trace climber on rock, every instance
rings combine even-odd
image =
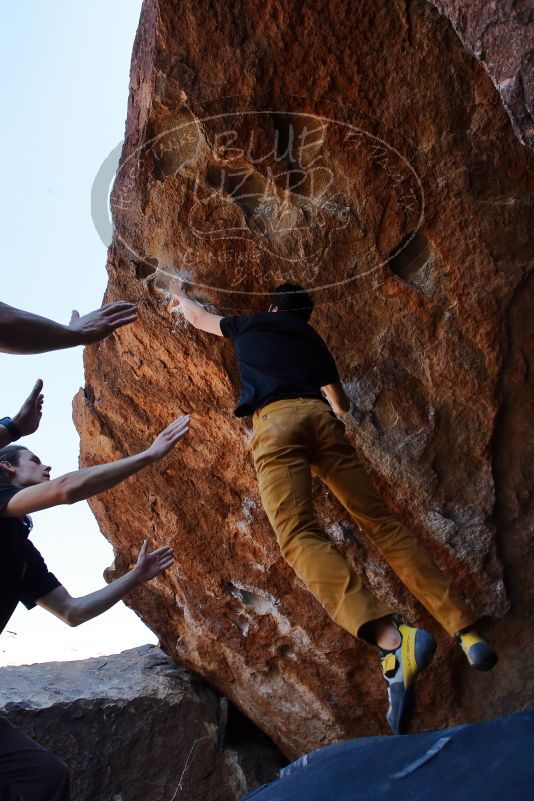
[[[252,415],[253,435],[251,446],[262,503],[276,535],[283,556],[334,621],[353,635],[378,646],[389,699],[388,722],[394,734],[406,732],[414,709],[414,683],[418,674],[431,662],[437,645],[432,634],[397,622],[394,612],[373,596],[321,530],[312,506],[312,475],[318,475],[380,551],[409,590],[459,643],[472,667],[488,671],[498,660],[493,648],[472,628],[476,617],[455,592],[416,536],[405,526],[381,498],[353,447],[346,438],[344,423],[338,417],[348,412],[350,407],[329,348],[308,322],[314,305],[310,295],[298,285],[284,284],[274,291],[268,311],[248,316],[217,316],[189,298],[182,283],[176,280],[170,287],[187,321],[199,330],[231,338],[236,346],[242,389],[235,415],[241,417]]]
[[[42,463],[34,453],[18,444],[0,448],[0,633],[20,601],[29,609],[38,605],[55,615],[70,626],[76,626],[94,618],[112,607],[135,588],[155,577],[171,566],[173,559],[172,549],[166,545],[149,552],[146,539],[141,548],[135,566],[128,572],[101,589],[81,597],[72,597],[61,583],[48,569],[42,556],[29,539],[32,523],[28,514],[64,504],[70,504],[90,498],[115,486],[144,468],[161,461],[189,430],[189,416],[182,416],[172,422],[147,449],[135,455],[112,462],[78,470],[50,480],[51,467]],[[0,716],[0,799],[22,799],[30,801],[67,801],[69,797],[69,779],[67,766]]]

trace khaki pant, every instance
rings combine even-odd
[[[381,498],[344,433],[344,426],[326,403],[318,399],[299,399],[276,401],[254,413],[252,449],[262,502],[276,535],[283,556],[336,623],[355,636],[365,623],[384,617],[393,612],[373,596],[321,530],[314,514],[312,502],[312,474],[319,476],[374,543],[405,585],[451,635],[474,622],[475,616],[455,594],[450,584],[417,538],[395,515]]]

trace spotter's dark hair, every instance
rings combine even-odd
[[[0,449],[0,462],[7,462],[13,466],[17,466],[19,462],[20,451],[28,449],[23,446],[11,444]],[[0,480],[5,481],[9,481],[10,479],[9,475],[0,465]]]
[[[314,303],[308,292],[301,286],[296,284],[286,283],[277,287],[274,291],[271,298],[271,305],[277,307],[281,311],[287,311],[292,313],[304,320],[308,321],[313,310]]]

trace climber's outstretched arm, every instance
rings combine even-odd
[[[220,322],[223,318],[208,311],[187,296],[182,282],[178,281],[174,281],[171,285],[170,289],[174,298],[178,303],[187,321],[196,328],[203,331],[220,336],[223,336],[220,326]]]
[[[147,554],[147,541],[145,540],[142,547],[135,567],[123,576],[99,590],[84,596],[75,598],[70,595],[64,586],[58,587],[36,601],[38,605],[55,615],[70,626],[77,626],[97,616],[111,608],[137,586],[155,577],[171,566],[173,559],[173,553],[171,547],[165,546]]]

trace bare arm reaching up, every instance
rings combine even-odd
[[[203,331],[220,336],[223,336],[220,326],[220,322],[223,318],[208,311],[187,296],[183,283],[180,281],[173,281],[170,286],[170,290],[174,298],[182,310],[186,320],[196,328]]]
[[[0,421],[0,447],[3,447],[21,436],[25,436],[33,433],[37,430],[42,416],[42,408],[44,397],[41,393],[43,386],[42,380],[38,379],[35,384],[33,390],[25,401],[17,414],[12,418],[3,418]]]
[[[89,498],[115,486],[147,466],[163,459],[176,444],[186,435],[189,429],[189,416],[182,416],[173,421],[167,428],[158,435],[150,447],[136,455],[113,462],[71,472],[51,481],[46,481],[23,488],[10,499],[2,514],[9,517],[19,517],[41,510],[64,504],[70,504]],[[0,465],[10,476],[16,476],[17,468],[4,460]],[[40,466],[45,473],[51,469],[43,466],[33,453],[28,457],[37,462],[36,467]]]
[[[124,301],[118,301],[105,305],[101,308],[81,317],[77,311],[73,311],[70,324],[66,326],[35,314],[18,309],[0,302],[0,351],[12,354],[34,354],[94,343],[108,336],[119,327],[132,323],[138,318],[135,304]]]
[[[70,595],[64,586],[60,586],[41,598],[37,600],[37,604],[58,617],[64,622],[71,626],[77,626],[107,611],[137,586],[152,579],[171,566],[173,559],[173,553],[171,547],[165,546],[148,553],[146,539],[142,547],[135,567],[123,576],[99,590],[84,596],[75,598]]]

